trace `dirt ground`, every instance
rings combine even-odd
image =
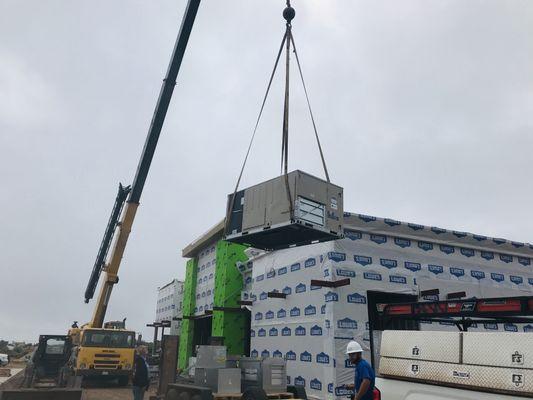
[[[132,400],[133,398],[132,390],[131,386],[125,387],[121,387],[112,382],[88,382],[84,383],[82,400]],[[156,387],[155,384],[150,387],[149,391],[145,393],[144,400],[149,400],[150,396],[156,394]]]
[[[131,387],[122,388],[116,387],[110,387],[106,388],[85,388],[83,391],[83,400],[132,400],[133,398],[132,391]],[[145,393],[144,400],[149,400],[150,395],[155,395],[155,389],[151,389],[146,395]]]

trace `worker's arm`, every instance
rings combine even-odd
[[[356,395],[354,400],[360,400],[367,392],[371,383],[370,380],[365,378],[366,379],[363,379],[359,390]]]

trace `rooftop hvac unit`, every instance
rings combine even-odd
[[[338,239],[342,237],[343,229],[343,188],[298,170],[292,172],[237,192],[228,196],[228,211],[225,229],[226,240],[266,250],[273,250]]]

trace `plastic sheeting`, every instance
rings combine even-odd
[[[354,382],[354,369],[346,360],[345,349],[349,340],[356,339],[365,349],[364,357],[369,359],[369,341],[367,291],[414,294],[422,290],[439,288],[441,294],[463,291],[469,296],[488,297],[515,295],[530,295],[533,287],[533,273],[531,265],[532,246],[498,239],[500,245],[484,236],[461,233],[459,237],[451,231],[365,216],[347,214],[345,239],[257,255],[242,269],[245,281],[244,300],[252,299],[251,356],[283,356],[287,361],[288,383],[305,386],[308,396],[329,399],[343,398],[347,393],[341,385]],[[335,289],[309,286],[311,279],[336,280],[350,277],[350,285]],[[533,331],[533,326],[484,324],[473,328],[480,331],[502,330],[511,331]],[[436,330],[457,329],[445,323],[421,324],[421,329]],[[267,294],[272,291],[287,293],[286,299],[269,298]],[[505,253],[495,251],[503,244]],[[438,300],[437,296],[426,300]]]

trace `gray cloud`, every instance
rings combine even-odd
[[[528,171],[533,140],[533,4],[528,1],[449,1],[293,0],[297,12],[294,33],[333,181],[345,187],[347,210],[531,242],[530,201],[533,191]],[[3,190],[0,199],[0,305],[0,338],[35,340],[39,333],[65,332],[72,320],[88,321],[93,306],[83,304],[83,293],[119,182],[131,183],[186,1],[49,2],[6,0],[0,4],[0,172]],[[185,272],[179,250],[222,217],[227,193],[232,190],[283,31],[283,1],[203,1],[133,229],[108,315],[110,319],[128,318],[130,327],[149,333],[143,326],[155,317],[156,287]],[[243,187],[278,174],[282,100],[281,78],[276,80],[244,178]],[[299,82],[292,80],[291,166],[321,175],[319,159]]]

